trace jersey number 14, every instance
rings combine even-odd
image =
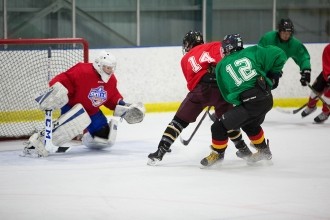
[[[192,69],[195,73],[199,72],[202,68],[202,67],[199,63],[203,63],[204,62],[210,63],[215,62],[215,59],[210,56],[209,53],[209,52],[204,51],[201,56],[200,55],[198,62],[199,60],[198,64],[194,56],[189,57],[188,60],[192,67]]]

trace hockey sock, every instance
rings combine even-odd
[[[264,135],[264,132],[262,128],[260,127],[258,128],[259,132],[255,135],[250,135],[248,136],[251,141],[252,144],[258,149],[266,148],[267,146]]]
[[[182,131],[184,127],[181,124],[181,123],[174,118],[168,125],[163,134],[160,142],[158,146],[158,149],[160,146],[164,146],[167,149],[171,148],[170,147]]]
[[[313,96],[309,97],[308,105],[306,105],[310,108],[314,108],[316,105],[319,99],[317,96],[316,96],[312,98],[312,97]]]
[[[230,139],[235,145],[236,146],[242,139],[242,134],[240,129],[235,129],[237,130],[231,130],[227,131],[228,136]]]

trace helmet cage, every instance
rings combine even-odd
[[[114,71],[115,71],[117,63],[115,56],[111,53],[107,51],[104,51],[94,60],[93,65],[94,67],[100,75],[103,81],[106,82],[108,81]],[[103,67],[103,66],[107,66],[112,68],[112,72],[111,74],[104,72]]]

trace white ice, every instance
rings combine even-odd
[[[159,220],[163,219],[188,220],[242,219],[247,220],[317,220],[330,219],[330,120],[322,124],[313,124],[313,118],[321,111],[302,119],[299,113],[295,115],[283,114],[274,109],[268,114],[263,126],[266,136],[270,141],[270,145],[273,155],[273,165],[265,164],[250,166],[234,155],[236,151],[232,143],[228,147],[224,161],[221,165],[208,169],[200,169],[200,160],[209,154],[211,119],[206,119],[189,145],[184,147],[178,139],[172,147],[172,152],[167,154],[157,167],[147,166],[147,155],[155,151],[162,134],[168,123],[175,113],[149,113],[141,124],[130,125],[125,122],[120,122],[116,144],[111,149],[100,151],[92,151],[74,142],[70,153],[53,155],[46,158],[28,158],[19,156],[23,147],[23,141],[14,141],[0,142],[0,220],[7,220],[132,220]],[[181,135],[186,140],[197,124],[193,123]],[[243,138],[248,142],[247,136]]]

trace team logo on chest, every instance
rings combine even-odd
[[[99,87],[91,89],[88,95],[88,97],[91,101],[93,106],[98,107],[102,105],[107,99],[107,92],[105,91],[103,86],[99,86]]]

